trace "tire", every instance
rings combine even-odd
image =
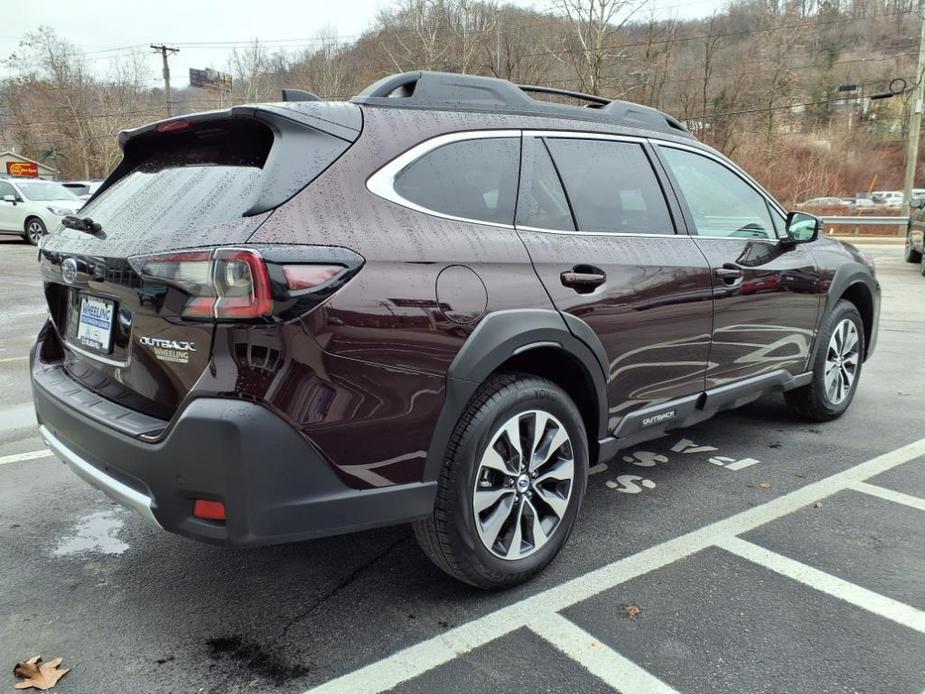
[[[47,234],[47,230],[43,221],[37,217],[30,217],[26,219],[24,226],[23,239],[33,245],[37,245],[41,238]]]
[[[581,415],[571,398],[552,381],[526,374],[502,374],[489,379],[476,392],[456,426],[446,451],[433,514],[413,525],[416,537],[425,554],[442,570],[457,579],[483,589],[501,589],[525,582],[548,565],[566,542],[576,520],[586,488],[589,460],[587,437]],[[533,459],[533,432],[541,425],[545,434],[536,447],[546,459],[531,474],[529,461]],[[511,430],[515,432],[527,472],[515,475],[518,458],[509,445]]]
[[[911,234],[907,232],[905,243],[904,254],[905,261],[911,263],[918,263],[922,262],[922,253],[914,249],[911,238]]]
[[[828,421],[838,418],[846,411],[854,397],[860,379],[865,349],[865,337],[862,318],[853,303],[841,299],[827,318],[818,336],[818,347],[812,370],[813,374],[812,381],[806,386],[784,393],[787,404],[801,416],[816,422]]]
[[[920,272],[924,277],[925,275],[925,255],[920,254]]]

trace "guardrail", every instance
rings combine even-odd
[[[909,219],[907,216],[892,216],[888,215],[874,216],[841,216],[823,215],[820,218],[825,226],[853,226],[853,235],[860,235],[860,226],[899,226],[898,235],[904,235]]]

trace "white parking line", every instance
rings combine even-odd
[[[863,482],[857,482],[849,486],[850,489],[872,495],[890,501],[906,505],[916,509],[925,511],[925,499],[895,491],[889,489]]]
[[[397,652],[393,655],[323,684],[311,691],[323,694],[337,693],[354,694],[381,692],[422,674],[482,645],[531,623],[540,615],[559,611],[608,589],[712,546],[721,540],[739,535],[841,491],[853,484],[867,479],[925,454],[925,438],[914,442],[772,500],[607,565]]]
[[[739,538],[731,537],[719,541],[715,544],[720,548],[820,591],[920,632],[925,633],[925,613],[913,607],[869,590],[795,560]]]
[[[44,449],[42,450],[34,451],[0,457],[0,465],[32,460],[53,456],[53,454],[50,450]]]
[[[677,694],[677,691],[598,640],[567,619],[556,613],[550,613],[533,621],[527,625],[530,629],[548,641],[564,654],[582,665],[591,673],[622,694]]]
[[[23,361],[28,360],[29,356],[18,356],[16,357],[12,357],[0,358],[0,363],[4,363],[18,361]]]

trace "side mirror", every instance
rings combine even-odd
[[[911,209],[919,209],[925,206],[925,198],[919,197],[912,197],[909,203]]]
[[[807,243],[817,240],[822,224],[819,218],[809,214],[801,212],[790,212],[787,217],[786,224],[787,237],[784,241],[791,244]]]
[[[4,195],[3,197],[3,201],[15,204],[16,202],[16,197],[13,195]]]

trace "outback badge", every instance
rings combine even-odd
[[[188,341],[179,341],[170,339],[145,336],[141,336],[138,340],[140,344],[151,348],[155,356],[158,360],[175,363],[185,364],[189,363],[190,353],[196,351],[195,343]]]

